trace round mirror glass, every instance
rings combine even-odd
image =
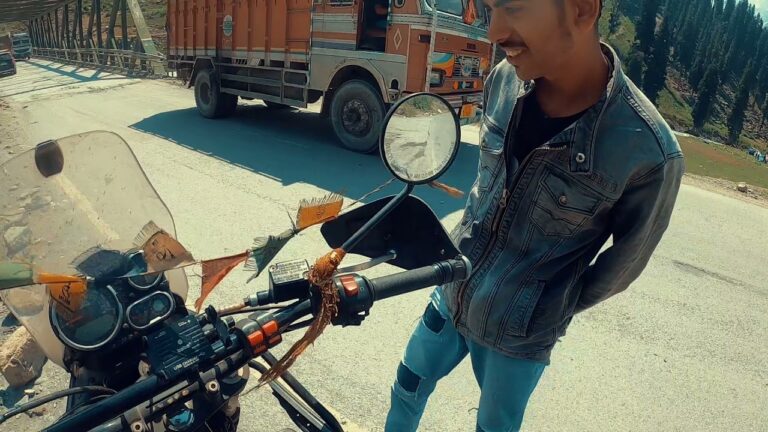
[[[460,142],[460,127],[455,111],[445,99],[433,94],[421,93],[407,97],[394,105],[387,116],[382,133],[381,152],[385,164],[395,177],[408,183],[419,184],[431,182],[443,174],[455,159]]]

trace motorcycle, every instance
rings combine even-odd
[[[8,186],[9,193],[0,197],[0,232],[0,297],[36,340],[49,359],[70,372],[70,388],[28,402],[0,415],[0,424],[11,417],[57,399],[67,397],[65,414],[45,431],[235,431],[239,421],[239,399],[253,368],[302,431],[343,431],[339,421],[286,369],[327,325],[360,326],[376,302],[424,288],[466,279],[471,272],[471,263],[462,256],[429,206],[411,194],[418,185],[433,184],[455,160],[460,142],[459,120],[450,104],[438,96],[420,92],[398,101],[387,113],[380,139],[381,158],[393,177],[405,184],[398,194],[343,212],[329,212],[325,201],[311,217],[322,223],[320,230],[331,251],[311,265],[303,259],[265,265],[277,252],[260,249],[238,257],[203,262],[203,291],[211,289],[236,264],[257,254],[257,266],[269,273],[269,289],[250,296],[235,305],[198,312],[185,306],[189,288],[185,267],[197,261],[175,238],[174,220],[125,141],[111,132],[93,132],[45,142],[0,166],[0,184]],[[308,327],[306,337],[278,361],[269,350],[281,343],[283,334]],[[403,270],[380,278],[368,278],[358,273],[385,261]],[[346,268],[339,267],[345,254],[362,255],[371,261]]]

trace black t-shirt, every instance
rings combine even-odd
[[[514,135],[514,147],[509,152],[511,144],[509,139],[506,144],[507,156],[507,167],[511,166],[511,157],[514,157],[520,164],[530,152],[549,141],[577,120],[583,115],[584,111],[569,117],[549,118],[542,110],[538,102],[535,94],[531,93],[524,98],[521,116],[517,129]]]

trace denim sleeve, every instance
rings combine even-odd
[[[668,226],[680,187],[684,168],[682,156],[674,159],[670,159],[628,185],[622,196],[616,204],[611,217],[611,232],[613,236],[613,245],[598,256],[594,264],[588,267],[577,283],[582,286],[575,312],[579,313],[627,289],[631,283],[637,279],[645,268]]]

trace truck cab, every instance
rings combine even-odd
[[[353,151],[370,152],[377,150],[379,133],[388,106],[405,95],[426,91],[443,95],[452,105],[465,125],[480,119],[483,83],[491,66],[492,46],[486,35],[488,22],[482,0],[439,0],[436,13],[431,6],[433,0],[288,0],[277,2],[243,2],[231,0],[207,0],[205,8],[190,0],[168,0],[169,68],[178,70],[194,88],[197,106],[203,116],[211,118],[227,116],[235,111],[238,98],[263,100],[269,108],[305,107],[322,99],[321,113],[329,118],[341,145]]]
[[[30,39],[28,33],[12,33],[11,36],[12,46],[12,50],[13,54],[16,59],[28,59],[31,57],[31,53],[32,49]]]

